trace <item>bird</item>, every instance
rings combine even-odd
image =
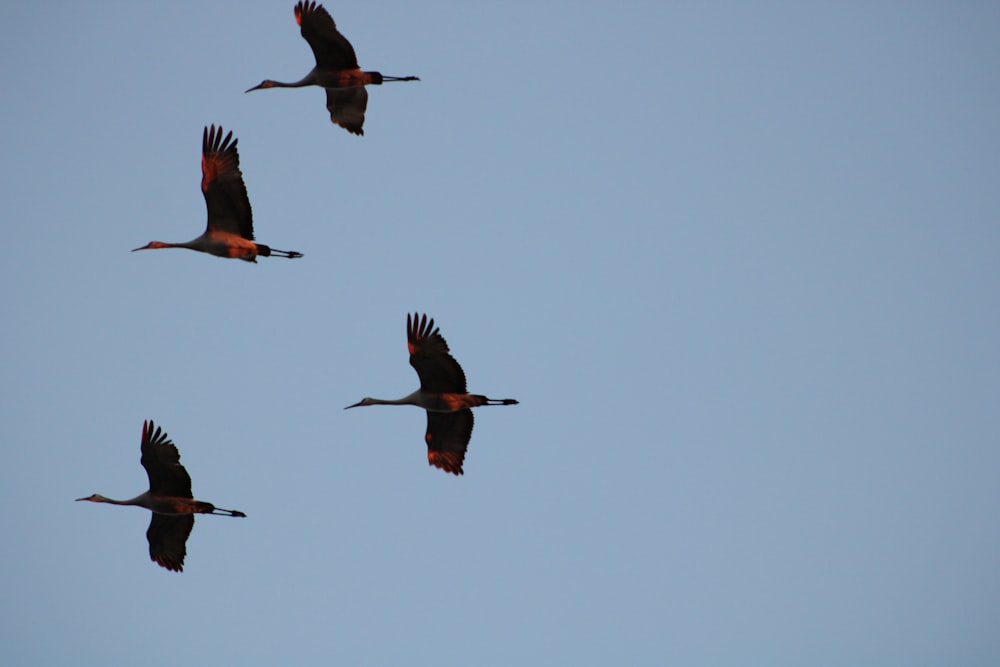
[[[205,128],[203,134],[201,187],[206,202],[208,217],[206,230],[200,237],[184,243],[171,243],[153,241],[132,251],[166,248],[186,248],[226,258],[236,258],[255,263],[257,256],[273,256],[291,258],[303,257],[301,252],[280,250],[254,242],[252,211],[240,168],[237,147],[238,139],[232,139],[232,130],[223,138],[223,128],[214,125]]]
[[[327,107],[333,123],[356,135],[364,135],[363,126],[368,97],[365,86],[397,81],[420,81],[416,76],[397,77],[384,75],[373,71],[362,71],[359,67],[354,49],[348,40],[337,30],[335,22],[325,8],[314,1],[299,1],[294,8],[296,22],[301,28],[301,35],[310,44],[317,64],[303,79],[292,83],[266,80],[244,92],[275,87],[295,88],[315,85],[326,89]]]
[[[427,411],[427,428],[425,439],[428,449],[428,463],[454,475],[462,475],[464,458],[474,425],[473,415],[470,408],[488,405],[513,405],[519,402],[514,399],[492,399],[482,395],[468,393],[466,379],[463,369],[451,355],[447,344],[433,320],[417,313],[412,316],[407,313],[407,335],[410,363],[416,371],[420,380],[420,388],[401,399],[387,400],[368,397],[343,409],[374,405],[415,405]]]
[[[75,500],[143,507],[152,511],[152,519],[146,532],[151,560],[170,571],[182,572],[186,553],[186,542],[193,528],[195,514],[212,514],[236,517],[247,517],[244,512],[218,508],[211,503],[195,500],[192,496],[190,475],[179,461],[179,452],[167,435],[149,419],[143,423],[141,446],[141,465],[145,468],[149,481],[149,490],[130,500],[116,500],[97,494]]]

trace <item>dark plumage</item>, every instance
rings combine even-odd
[[[257,256],[276,256],[290,258],[303,257],[301,252],[280,250],[254,242],[254,235],[251,208],[239,163],[236,139],[232,139],[232,131],[223,137],[223,127],[204,127],[201,165],[202,169],[201,188],[205,199],[208,215],[206,230],[200,237],[184,243],[169,243],[154,241],[132,251],[167,248],[186,248],[226,258],[236,258],[255,263]]]
[[[207,502],[196,500],[192,496],[190,475],[180,463],[179,452],[165,432],[149,421],[143,424],[140,462],[146,471],[149,482],[149,490],[130,500],[115,500],[96,494],[76,500],[145,507],[153,512],[147,535],[151,560],[172,571],[182,572],[186,553],[186,542],[193,528],[195,514],[213,514],[236,517],[246,517],[243,512],[218,508]]]
[[[432,320],[418,314],[407,314],[407,341],[411,364],[420,378],[420,388],[406,397],[394,401],[367,397],[347,408],[374,405],[414,405],[427,410],[427,430],[425,436],[430,464],[453,474],[462,475],[464,458],[474,425],[474,418],[470,408],[487,405],[510,405],[519,403],[514,399],[492,399],[480,394],[468,394],[464,370],[451,355],[447,344]]]
[[[315,85],[326,89],[327,106],[332,122],[353,134],[362,135],[368,96],[365,85],[379,85],[384,82],[420,80],[414,76],[400,77],[386,76],[374,71],[362,71],[359,67],[355,52],[349,41],[337,30],[335,22],[328,12],[314,1],[299,1],[294,8],[296,21],[301,28],[301,34],[311,47],[316,63],[315,67],[299,81],[289,83],[271,80],[265,80],[245,92],[277,87],[295,88]]]

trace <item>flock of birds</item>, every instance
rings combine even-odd
[[[403,398],[390,400],[367,397],[345,409],[374,405],[413,405],[426,410],[427,426],[425,436],[429,464],[456,475],[462,475],[464,459],[473,428],[472,407],[517,404],[515,399],[495,399],[468,393],[465,375],[433,320],[419,314],[407,315],[407,341],[411,364],[419,376],[420,388]],[[246,517],[242,511],[222,509],[193,497],[190,477],[180,460],[179,452],[168,436],[150,420],[143,423],[140,461],[149,479],[149,490],[129,500],[116,500],[97,494],[76,500],[143,507],[153,512],[147,535],[151,560],[168,570],[182,572],[186,551],[186,542],[193,528],[195,514]],[[301,258],[302,252],[280,250],[255,242],[251,208],[240,168],[236,139],[214,125],[204,129],[202,147],[202,189],[208,212],[207,228],[202,235],[185,243],[152,242],[135,250],[185,248],[223,257],[255,262],[257,257]],[[353,47],[339,32],[330,14],[317,2],[300,0],[293,10],[302,35],[313,50],[317,65],[302,79],[292,84],[266,80],[245,92],[275,87],[323,86],[332,122],[357,135],[361,135],[367,106],[366,85],[376,85],[389,81],[417,81],[416,76],[394,77],[360,70]]]

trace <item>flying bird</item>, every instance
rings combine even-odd
[[[386,400],[367,397],[344,409],[374,405],[414,405],[427,410],[427,430],[425,435],[429,464],[456,475],[463,475],[463,462],[474,424],[471,408],[486,405],[508,405],[519,404],[516,399],[492,399],[482,395],[468,393],[465,375],[460,365],[450,354],[448,346],[432,319],[428,320],[426,315],[407,314],[407,335],[410,360],[420,379],[420,388],[407,396],[396,400]]]
[[[252,211],[240,168],[237,147],[238,139],[233,139],[231,130],[223,139],[223,128],[213,126],[204,128],[202,155],[202,190],[207,206],[208,220],[205,232],[195,239],[184,243],[169,243],[154,241],[132,251],[166,248],[186,248],[226,258],[236,258],[256,263],[256,256],[296,258],[303,256],[301,252],[280,250],[254,242]]]
[[[236,517],[246,517],[243,512],[218,508],[211,503],[195,500],[192,496],[190,475],[180,463],[178,450],[166,434],[151,421],[144,421],[141,444],[141,464],[146,470],[149,481],[149,490],[130,500],[116,500],[97,494],[77,500],[143,507],[153,512],[147,535],[151,560],[170,571],[182,572],[186,551],[186,542],[193,528],[195,514],[212,514]]]
[[[354,49],[350,43],[337,29],[334,21],[328,12],[314,1],[299,1],[294,8],[296,21],[301,28],[301,35],[309,44],[315,56],[316,66],[301,80],[291,83],[267,80],[244,92],[275,87],[295,88],[315,85],[326,89],[327,105],[333,123],[356,135],[364,135],[363,126],[368,97],[365,85],[379,85],[384,82],[401,81],[419,81],[417,76],[395,77],[372,71],[362,71],[359,67]]]

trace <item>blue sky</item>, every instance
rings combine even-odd
[[[291,13],[294,2],[5,4],[0,10],[0,50],[7,65],[0,160],[5,242],[0,440],[3,444],[0,657],[2,664],[703,665],[995,665],[999,659],[1000,353],[1000,132],[1000,8],[990,3],[458,3],[325,3],[367,68],[423,80],[372,88],[363,139],[330,125],[320,89],[241,92],[265,78],[297,81],[313,64]],[[427,466],[422,413],[412,408],[341,409],[365,396],[401,397],[418,386],[404,348],[407,311],[434,316],[475,392],[521,400],[517,407],[480,409],[462,479]],[[247,512],[248,519],[198,518],[183,575],[168,573],[147,560],[145,511],[72,502],[93,492],[128,498],[146,488],[138,450],[142,420],[154,418],[177,443],[199,498]],[[212,122],[235,131],[259,241],[306,256],[251,265],[185,251],[127,252],[151,240],[188,241],[204,229],[199,160],[202,127]]]

